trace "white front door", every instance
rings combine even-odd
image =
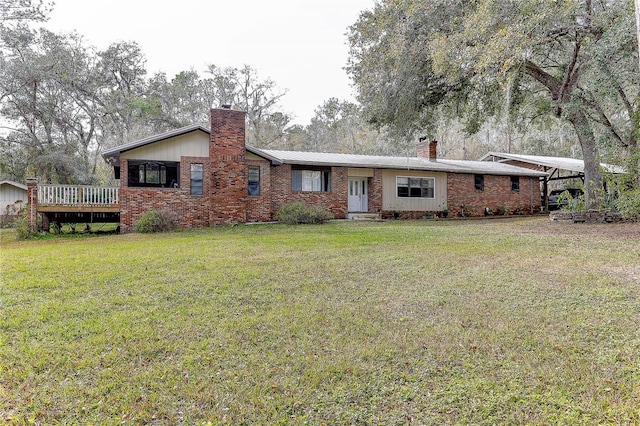
[[[349,212],[368,212],[368,192],[367,177],[349,177],[348,198],[348,208]]]

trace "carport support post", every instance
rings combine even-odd
[[[37,217],[38,197],[37,178],[27,178],[27,184],[28,198],[27,196],[28,203],[27,207],[28,223],[29,230],[33,232],[37,232]]]
[[[548,176],[544,176],[546,177],[543,177],[543,195],[544,197],[543,206],[545,209],[545,211],[549,211],[548,204]],[[546,173],[548,169],[545,165],[542,170]]]

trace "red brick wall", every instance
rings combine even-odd
[[[422,140],[417,144],[416,149],[418,157],[425,158],[435,161],[437,160],[437,141],[433,140],[432,141]]]
[[[310,206],[319,206],[330,210],[336,218],[346,218],[348,207],[347,203],[348,199],[347,189],[348,181],[347,168],[343,167],[331,167],[331,192],[293,192],[291,188],[291,166],[287,164],[271,167],[271,201],[272,217],[274,217],[279,209],[286,204],[294,202],[302,202]]]
[[[29,229],[31,231],[37,231],[37,221],[38,215],[37,211],[38,207],[38,201],[37,180],[33,179],[27,179],[27,192],[28,190],[27,199],[27,210]]]
[[[256,196],[247,196],[246,207],[247,211],[246,216],[247,222],[265,222],[273,220],[273,216],[271,210],[272,185],[271,184],[271,172],[272,168],[267,160],[247,160],[247,166],[255,166],[260,167],[260,195]]]
[[[369,212],[381,212],[383,208],[383,190],[382,185],[383,177],[381,169],[374,169],[374,176],[368,179],[368,183],[369,187],[368,200],[368,208]]]
[[[247,221],[247,163],[245,157],[245,112],[226,109],[211,109],[211,132],[209,148],[209,157],[182,157],[180,164],[180,188],[128,188],[128,165],[125,159],[121,160],[120,220],[122,232],[132,232],[134,223],[146,212],[152,209],[166,209],[176,216],[179,226],[184,227],[198,227]],[[191,163],[203,163],[203,195],[190,195]],[[253,216],[262,218],[267,216],[263,213],[259,213],[259,209]],[[260,204],[253,200],[254,206]]]
[[[153,209],[167,211],[174,215],[179,226],[188,228],[210,226],[209,216],[210,200],[206,195],[210,189],[210,185],[205,178],[203,185],[203,191],[205,195],[190,195],[190,169],[191,163],[199,163],[204,164],[206,174],[208,159],[199,157],[182,157],[180,164],[180,188],[152,188],[128,187],[128,163],[126,159],[121,159],[120,216],[121,232],[131,232],[135,223],[145,213]]]
[[[449,215],[453,217],[461,216],[463,204],[465,216],[480,216],[485,215],[485,208],[490,208],[494,213],[506,208],[511,213],[519,212],[524,214],[540,211],[541,195],[538,178],[532,177],[520,177],[520,191],[511,191],[511,181],[510,176],[504,176],[484,175],[484,190],[475,190],[474,174],[463,174],[449,173],[447,177],[448,207]]]
[[[120,194],[121,216],[121,230],[125,232],[132,231],[134,223],[146,212],[152,209],[165,209],[175,214],[181,227],[195,227],[273,220],[277,212],[283,205],[293,202],[299,202],[328,209],[338,218],[346,218],[348,210],[348,169],[344,167],[331,167],[331,192],[293,192],[291,188],[291,165],[272,166],[268,160],[247,160],[245,154],[245,112],[226,109],[212,109],[211,114],[211,129],[209,149],[209,157],[182,157],[180,163],[180,188],[128,188],[128,160],[121,159],[121,190]],[[520,177],[520,192],[511,191],[510,177],[485,175],[484,191],[476,191],[474,187],[474,175],[449,173],[448,178],[448,206],[451,216],[460,216],[464,204],[465,215],[483,215],[486,207],[495,211],[504,206],[512,212],[518,211],[525,213],[540,209],[540,187],[537,178]],[[374,170],[374,176],[369,179],[369,212],[382,211],[382,170]],[[190,195],[190,167],[192,163],[200,163],[204,165],[203,195]],[[249,165],[260,167],[260,196],[248,196],[247,170]],[[420,217],[426,212],[403,212],[407,219]],[[431,144],[432,151],[436,145]]]
[[[246,203],[248,198],[247,165],[245,154],[245,112],[228,109],[211,109],[211,124],[209,156],[210,160],[209,166],[205,168],[205,180],[211,181],[211,189],[207,193],[211,199],[210,224],[214,225],[238,222],[243,223],[247,221]]]

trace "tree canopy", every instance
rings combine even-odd
[[[101,149],[188,124],[209,122],[209,108],[228,103],[247,112],[247,143],[259,147],[342,152],[411,155],[416,134],[441,139],[440,149],[456,158],[476,157],[497,146],[492,139],[505,138],[509,150],[514,143],[550,154],[573,155],[572,148],[577,140],[586,166],[586,183],[591,206],[598,204],[601,193],[600,159],[638,158],[640,76],[632,0],[378,0],[372,10],[364,11],[348,31],[350,57],[346,68],[358,92],[358,103],[331,98],[318,106],[309,126],[291,125],[292,117],[278,104],[285,94],[272,80],[260,78],[257,70],[248,65],[238,68],[210,64],[204,71],[186,70],[170,77],[163,73],[148,76],[145,55],[135,42],[118,42],[101,51],[87,45],[80,34],[60,34],[26,25],[45,21],[52,4],[41,0],[0,1],[0,176],[20,180],[30,175],[61,183],[101,183]]]
[[[633,6],[630,0],[455,0],[385,0],[377,3],[372,11],[364,12],[350,30],[349,37],[351,49],[348,71],[354,79],[365,114],[371,122],[392,127],[401,132],[435,132],[438,118],[455,116],[462,120],[468,133],[477,131],[482,124],[497,117],[506,117],[513,122],[551,116],[571,126],[580,144],[585,165],[585,179],[589,205],[596,206],[601,199],[602,179],[599,167],[599,149],[627,153],[637,148],[638,89],[639,85]]]
[[[228,103],[248,112],[248,142],[258,146],[267,146],[282,137],[290,121],[289,116],[279,110],[278,101],[283,95],[273,81],[260,79],[255,69],[248,66],[239,69],[210,66],[203,77],[193,70],[180,72],[170,81],[162,72],[147,79],[146,58],[135,42],[117,42],[100,52],[86,45],[79,34],[55,34],[45,29],[33,30],[25,25],[1,27],[2,47],[0,51],[0,113],[3,119],[0,135],[0,174],[21,181],[28,177],[37,177],[51,182],[92,184],[104,180],[106,175],[100,173],[102,149],[134,140],[151,134],[195,123],[208,123],[210,108]]]

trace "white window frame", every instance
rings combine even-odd
[[[436,199],[436,183],[434,177],[410,176],[396,176],[396,198],[409,198],[432,199]],[[421,194],[423,190],[427,190],[432,187],[432,196],[424,195],[411,195],[411,188],[421,188]],[[406,179],[407,195],[399,195],[400,181]],[[411,186],[411,180],[416,180],[420,181],[419,186]],[[431,186],[423,187],[422,181],[431,181]],[[405,187],[404,183],[402,187]]]

